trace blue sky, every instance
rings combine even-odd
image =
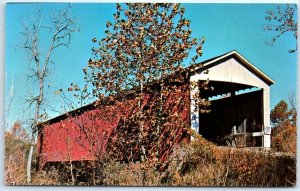
[[[296,93],[297,69],[297,53],[292,54],[288,53],[288,49],[294,48],[296,42],[294,38],[290,33],[283,36],[272,46],[265,45],[265,42],[272,37],[272,34],[263,30],[265,12],[271,9],[275,9],[277,5],[273,4],[182,4],[186,9],[186,17],[191,19],[192,36],[201,38],[205,36],[206,42],[203,49],[202,61],[235,49],[276,82],[271,87],[271,108],[282,99],[287,99],[289,94],[292,92]],[[82,70],[86,65],[89,58],[92,57],[91,52],[93,44],[91,39],[95,37],[99,39],[104,36],[105,24],[107,20],[112,20],[115,9],[115,4],[102,3],[100,4],[72,4],[72,14],[80,28],[80,32],[74,34],[69,48],[63,48],[53,54],[53,60],[56,64],[52,64],[48,81],[51,87],[46,91],[52,107],[61,112],[60,106],[62,101],[60,97],[53,93],[60,88],[65,89],[69,88],[71,81],[82,85],[83,79],[83,74]],[[15,94],[8,120],[9,124],[18,119],[25,120],[28,116],[28,110],[25,104],[25,99],[28,95],[28,93],[33,87],[30,81],[26,78],[28,67],[27,58],[23,51],[16,46],[22,42],[22,37],[20,32],[25,21],[30,21],[40,8],[45,18],[53,12],[67,6],[67,4],[55,4],[8,4],[6,7],[6,24],[5,71],[6,75],[5,90],[5,96],[7,96],[10,83],[13,78]],[[60,114],[50,110],[50,116],[53,117]]]

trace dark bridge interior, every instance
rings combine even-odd
[[[258,90],[250,92],[249,91],[245,93],[236,95],[237,90],[243,90],[250,87],[240,84],[229,83],[219,82],[210,82],[209,84],[214,87],[214,90],[209,92],[202,92],[201,95],[203,97],[212,97],[211,104],[209,108],[211,111],[205,114],[199,114],[199,133],[205,138],[219,145],[225,145],[224,138],[225,136],[230,135],[233,131],[233,127],[236,126],[236,133],[254,132],[258,132],[262,131],[263,117],[263,100],[262,98],[263,94],[262,90]],[[262,142],[260,137],[253,137],[250,139],[256,139],[256,146],[261,146]],[[224,94],[220,96],[214,98],[213,96]],[[225,94],[229,92],[232,93]]]

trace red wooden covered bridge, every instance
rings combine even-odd
[[[170,116],[176,112],[180,119],[181,123],[176,127],[172,129],[172,133],[168,132],[171,130],[167,124],[162,128],[161,135],[167,137],[167,141],[161,144],[160,156],[167,157],[172,151],[166,148],[171,148],[180,142],[189,140],[192,138],[183,130],[188,129],[192,129],[201,134],[206,138],[220,145],[225,144],[233,146],[270,147],[270,86],[275,82],[267,76],[240,54],[236,51],[232,51],[225,54],[212,58],[201,63],[202,67],[195,65],[184,69],[189,74],[188,79],[176,85],[181,91],[175,91],[170,94],[163,106],[164,110],[168,111]],[[120,149],[124,151],[123,156],[115,156],[122,160],[126,160],[124,156],[135,158],[136,153],[134,149],[139,146],[131,135],[139,133],[133,128],[123,129],[119,127],[125,124],[122,119],[127,118],[137,112],[137,108],[132,107],[138,99],[130,97],[126,101],[110,103],[102,107],[96,107],[93,103],[51,119],[39,125],[38,143],[39,169],[48,164],[55,162],[93,160],[107,152],[115,153],[115,148],[110,148],[113,142]],[[194,94],[200,94],[202,98],[205,98],[211,101],[210,112],[205,114],[201,112],[194,99]],[[146,92],[143,100],[144,110],[151,112],[151,105],[156,102],[156,98]],[[204,81],[209,80],[209,85],[212,90],[202,92],[200,87],[190,85],[191,83]],[[174,118],[174,125],[179,120]],[[96,156],[94,151],[99,151]],[[174,104],[174,100],[176,100],[178,104]],[[148,128],[152,126],[148,123]]]

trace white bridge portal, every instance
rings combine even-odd
[[[193,73],[190,75],[191,121],[191,127],[196,131],[203,134],[207,138],[215,141],[221,137],[235,140],[240,137],[244,137],[248,142],[252,142],[254,146],[270,147],[270,136],[271,132],[270,127],[270,86],[275,82],[267,76],[236,51],[232,51],[225,54],[208,60],[201,63],[197,66],[189,69]],[[201,98],[212,99],[211,103],[212,111],[207,114],[201,114],[195,98],[199,94]],[[210,87],[214,88],[210,91],[202,91],[197,84],[208,80]]]

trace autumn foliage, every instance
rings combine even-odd
[[[5,133],[5,183],[11,185],[15,185],[24,184],[26,179],[25,174],[26,170],[25,166],[26,162],[26,152],[27,152],[29,148],[29,144],[28,135],[21,125],[20,122],[15,122],[10,130]]]
[[[148,167],[144,172],[144,181],[142,181],[141,170],[144,168],[142,163],[135,163],[131,162],[123,164],[113,162],[104,169],[109,171],[103,184],[109,185],[132,186],[218,186],[233,186],[237,187],[244,186],[294,186],[296,180],[295,161],[295,157],[290,155],[277,155],[273,152],[260,150],[254,150],[243,148],[239,149],[233,148],[219,147],[201,137],[195,134],[195,140],[190,144],[182,144],[176,148],[172,156],[172,161],[162,174]]]
[[[90,96],[97,99],[94,105],[106,114],[98,115],[97,119],[105,120],[108,116],[114,116],[107,121],[113,120],[118,123],[117,127],[109,137],[109,144],[106,150],[120,160],[129,161],[151,161],[162,169],[165,164],[157,165],[166,160],[171,153],[172,148],[188,135],[187,127],[188,117],[187,109],[189,88],[182,85],[189,80],[189,74],[183,70],[185,60],[189,61],[189,64],[195,64],[202,53],[202,45],[205,39],[192,38],[191,21],[185,17],[185,8],[179,4],[163,3],[128,3],[116,5],[116,11],[113,15],[113,20],[106,23],[105,37],[92,39],[95,45],[92,49],[93,58],[89,60],[87,65],[83,70],[85,76],[86,86],[81,89],[75,83],[68,89],[77,91],[76,98],[82,103]],[[79,130],[84,134],[86,140],[90,140],[89,135],[93,135],[82,125]],[[122,107],[120,103],[125,103],[126,107]],[[95,126],[91,129],[97,129],[102,128]],[[208,103],[203,102],[201,106]]]
[[[219,147],[206,140],[200,135],[194,132],[190,133],[196,138],[189,144],[183,143],[174,148],[174,151],[169,158],[171,163],[161,172],[152,167],[151,161],[141,162],[134,162],[130,161],[125,163],[119,161],[113,160],[71,162],[61,162],[47,168],[43,171],[34,171],[32,185],[95,185],[118,186],[218,186],[294,186],[296,179],[296,164],[295,156],[286,154],[279,155],[270,151],[256,150],[244,148],[233,148]],[[11,160],[6,160],[6,184],[21,185],[25,184],[25,165],[26,151],[21,145],[20,149],[16,149],[12,153],[10,149],[6,151],[6,157],[10,156]],[[11,134],[6,133],[6,145],[11,147]],[[18,148],[16,141],[11,148]],[[74,178],[72,181],[72,172]]]
[[[271,112],[271,120],[274,126],[272,130],[272,138],[271,142],[272,144],[272,148],[276,151],[287,152],[291,153],[296,154],[296,143],[297,133],[296,122],[297,114],[295,109],[292,105],[290,109],[287,103],[283,100],[281,100],[274,108]]]

